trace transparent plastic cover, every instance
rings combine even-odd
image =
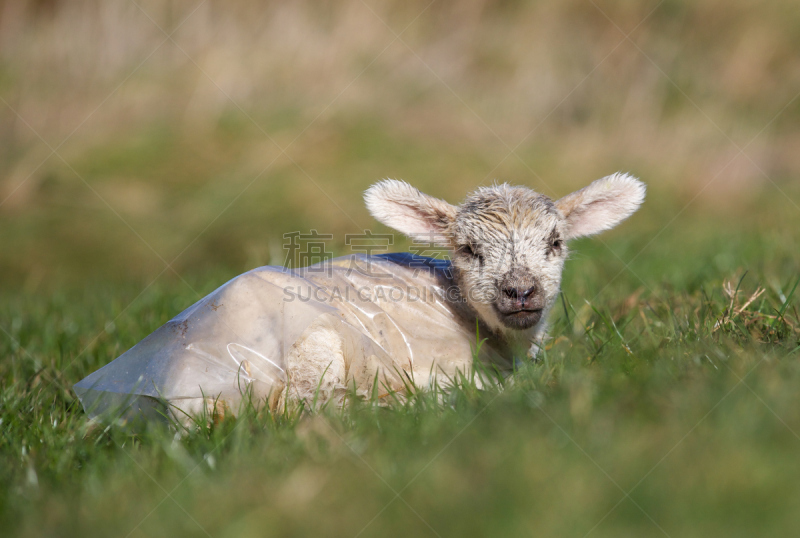
[[[168,415],[180,420],[208,409],[209,401],[236,414],[244,394],[274,409],[285,395],[293,373],[287,366],[287,355],[309,332],[322,325],[336,332],[343,342],[346,382],[342,388],[367,396],[374,395],[375,381],[380,380],[379,397],[393,392],[402,393],[412,380],[416,387],[426,387],[435,381],[445,385],[461,373],[469,375],[477,349],[482,361],[493,363],[505,370],[512,366],[487,345],[477,346],[475,319],[460,316],[447,298],[450,262],[404,254],[375,256],[353,255],[295,270],[271,266],[255,269],[236,277],[179,314],[121,356],[73,386],[89,416],[158,419],[167,420]]]

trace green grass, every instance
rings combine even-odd
[[[4,533],[25,536],[402,536],[406,535],[697,536],[792,535],[800,525],[800,424],[797,229],[776,228],[771,221],[798,222],[794,207],[778,204],[768,210],[753,206],[748,214],[763,216],[760,227],[687,212],[647,245],[668,219],[641,217],[612,235],[577,243],[565,275],[564,300],[553,316],[552,341],[542,362],[525,364],[502,389],[479,390],[467,383],[440,399],[425,393],[385,409],[360,402],[346,409],[280,416],[246,410],[238,417],[176,438],[173,431],[156,428],[136,434],[90,425],[70,388],[73,383],[116,356],[238,270],[190,273],[186,282],[166,276],[145,289],[149,281],[93,285],[81,291],[65,286],[40,291],[3,291],[0,344],[0,525]],[[679,207],[654,203],[649,215],[674,214]]]

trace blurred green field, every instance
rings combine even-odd
[[[800,116],[800,11],[794,2],[697,1],[383,2],[68,2],[56,1],[0,2],[0,525],[5,536],[399,536],[403,535],[694,536],[794,535],[800,526],[800,362],[800,138],[796,127]],[[386,233],[364,210],[360,192],[382,177],[400,178],[455,203],[474,187],[497,180],[526,185],[556,198],[616,170],[630,171],[648,184],[648,198],[639,212],[613,232],[574,243],[545,360],[523,366],[502,390],[479,391],[467,384],[440,401],[427,394],[387,409],[363,403],[341,411],[275,417],[253,411],[177,439],[172,431],[154,429],[137,435],[89,424],[70,386],[117,356],[218,285],[253,266],[284,263],[283,234],[295,231],[329,233],[334,254],[348,253],[344,235],[369,229]],[[409,247],[399,236],[392,249]]]

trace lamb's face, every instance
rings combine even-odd
[[[426,195],[402,181],[385,180],[371,187],[364,195],[371,213],[380,221],[411,237],[438,238],[439,242],[452,249],[453,276],[461,295],[486,323],[497,331],[536,329],[543,321],[559,292],[562,271],[567,252],[566,242],[571,239],[600,232],[616,225],[635,211],[644,199],[645,187],[640,181],[623,174],[613,174],[556,201],[524,187],[513,187],[505,184],[479,188],[458,207]]]
[[[550,199],[527,188],[503,185],[495,187],[482,188],[471,194],[457,209],[456,215],[450,227],[453,252],[452,259],[455,280],[461,291],[461,296],[493,327],[514,329],[528,329],[540,323],[558,295],[562,271],[567,252],[565,240],[565,219]]]

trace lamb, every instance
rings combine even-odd
[[[556,201],[525,187],[502,184],[476,189],[459,207],[427,195],[403,181],[388,179],[371,186],[365,193],[366,207],[378,221],[412,238],[432,239],[451,250],[450,264],[439,268],[438,281],[453,292],[444,294],[448,307],[468,326],[481,328],[495,348],[512,357],[523,355],[535,358],[546,331],[548,315],[560,291],[561,275],[568,252],[567,241],[598,233],[616,226],[636,211],[645,198],[645,185],[629,175],[617,173],[595,181],[588,186]],[[346,359],[340,335],[328,326],[311,326],[287,356],[288,393],[296,400],[325,399],[337,393],[341,396],[348,384]]]
[[[77,383],[74,388],[90,416],[165,418],[167,410],[177,420],[208,410],[215,416],[223,409],[235,413],[246,392],[273,410],[292,404],[342,403],[352,390],[360,397],[383,399],[403,394],[411,384],[418,388],[446,385],[460,374],[475,373],[476,360],[509,373],[518,361],[536,357],[546,331],[548,315],[558,295],[569,240],[607,230],[630,216],[644,200],[645,185],[626,174],[613,174],[556,201],[527,188],[505,184],[478,188],[458,207],[426,195],[401,180],[383,180],[365,192],[366,206],[377,220],[411,237],[434,242],[450,250],[449,261],[402,253],[346,256],[303,268],[259,267],[235,278],[191,306],[109,364]],[[476,346],[476,328],[486,345]]]

